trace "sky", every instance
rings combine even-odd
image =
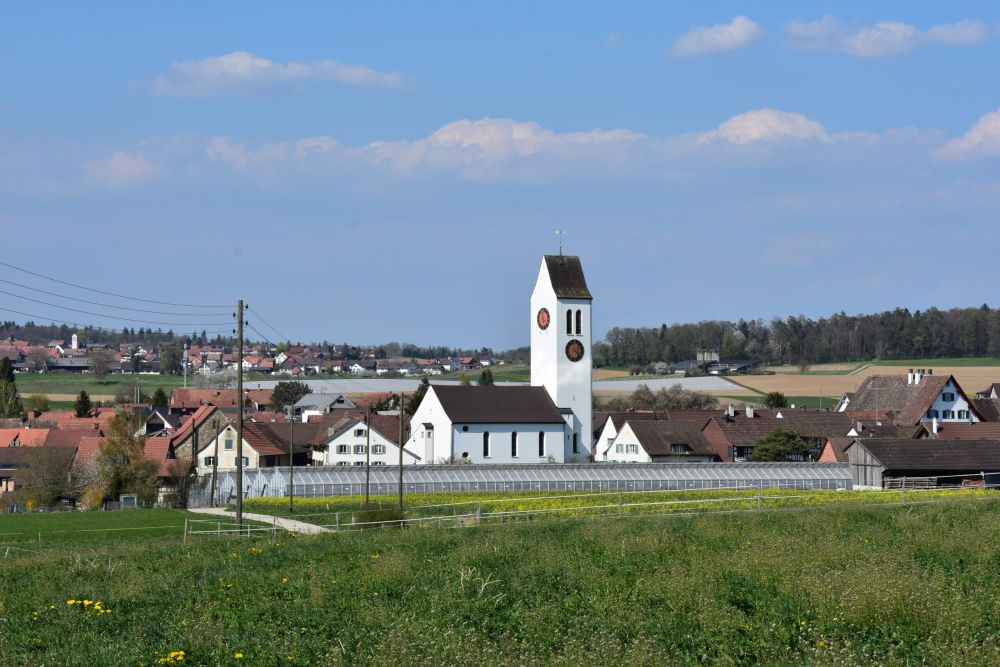
[[[199,330],[242,297],[251,305],[250,320],[270,339],[416,343],[505,349],[529,343],[529,299],[542,254],[558,252],[557,229],[565,231],[565,253],[580,255],[593,295],[594,330],[693,321],[980,305],[1000,306],[994,287],[1000,279],[1000,7],[992,3],[745,2],[685,3],[325,3],[33,3],[7,4],[0,13],[0,260],[64,284],[0,265],[0,319],[69,321],[121,328],[123,316],[161,321],[120,307],[141,303],[77,289],[81,286],[158,302],[227,307],[162,309],[175,331]]]

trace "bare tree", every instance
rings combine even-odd
[[[90,368],[91,373],[100,379],[104,377],[109,371],[111,360],[111,356],[110,352],[104,349],[96,349],[91,351],[89,356]]]
[[[168,482],[173,488],[175,506],[181,508],[187,507],[191,491],[197,480],[196,470],[189,458],[171,459],[167,462]]]
[[[31,349],[28,355],[29,361],[33,370],[37,372],[44,372],[47,368],[48,355],[45,349],[40,347],[36,347]]]
[[[69,481],[75,452],[70,447],[33,447],[25,454],[25,467],[22,473],[23,486],[20,490],[24,497],[40,507],[52,506],[58,498],[68,496]]]

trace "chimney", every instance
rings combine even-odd
[[[917,369],[914,375],[913,380],[913,385],[918,385],[922,378],[923,373],[923,369]]]
[[[907,385],[913,385],[914,370],[915,369],[909,368],[907,374]]]
[[[795,409],[796,407],[796,406],[793,402],[790,406],[791,409]]]
[[[938,420],[936,417],[932,419],[932,433],[936,435],[939,431],[939,425]]]
[[[726,416],[730,418],[735,416],[735,411],[734,406],[733,404],[729,404],[726,411]]]
[[[933,375],[933,370],[932,368],[928,368],[927,371],[927,375],[929,376]]]
[[[864,430],[864,426],[862,421],[858,420],[856,423],[855,429],[859,436]]]
[[[753,406],[749,405],[747,405],[745,410],[747,418],[752,419],[754,418],[754,410]]]

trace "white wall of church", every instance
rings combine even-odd
[[[527,463],[544,463],[550,460],[557,462],[564,462],[564,428],[562,424],[474,424],[456,425],[452,429],[453,448],[455,459],[468,460],[474,463],[502,463],[506,464]],[[539,437],[542,433],[543,449],[539,449]],[[515,432],[517,445],[515,452],[513,444]]]

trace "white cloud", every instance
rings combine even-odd
[[[817,21],[809,22],[794,20],[786,23],[784,27],[790,38],[790,47],[806,50],[832,50],[863,58],[873,58],[901,54],[915,49],[926,44],[965,45],[978,43],[987,40],[989,32],[985,24],[977,20],[935,25],[923,32],[911,24],[892,21],[880,22],[872,25],[846,26],[834,17],[828,15]]]
[[[88,175],[103,185],[115,189],[125,188],[147,180],[155,175],[158,170],[142,153],[116,150],[108,159],[88,162],[85,166]]]
[[[787,139],[796,140],[816,140],[829,143],[832,139],[821,124],[800,113],[786,112],[768,108],[764,108],[743,113],[730,118],[713,130],[698,134],[698,141],[702,143],[717,139],[722,139],[734,144],[746,144],[762,141],[771,141]]]
[[[984,114],[963,136],[948,142],[938,152],[939,157],[948,158],[961,158],[982,157],[1000,154],[1000,108],[998,110]]]
[[[762,30],[758,24],[745,16],[740,15],[733,18],[731,22],[724,24],[694,27],[678,39],[668,51],[667,55],[677,58],[689,58],[730,51],[744,47],[754,41],[762,34]]]
[[[405,171],[421,166],[438,167],[468,165],[489,166],[517,158],[561,154],[566,156],[605,151],[613,147],[623,147],[643,139],[644,135],[627,130],[621,130],[556,133],[536,123],[494,118],[483,118],[478,120],[462,120],[447,124],[423,139],[411,141],[375,142],[363,148],[363,154],[378,163],[389,165],[396,169]]]
[[[346,64],[327,59],[309,63],[297,62],[278,63],[245,51],[239,51],[198,61],[174,62],[166,74],[158,76],[145,86],[153,95],[183,97],[203,97],[236,92],[245,92],[308,82],[330,82],[362,87],[385,88],[399,88],[404,84],[398,74],[380,72],[366,66]]]

